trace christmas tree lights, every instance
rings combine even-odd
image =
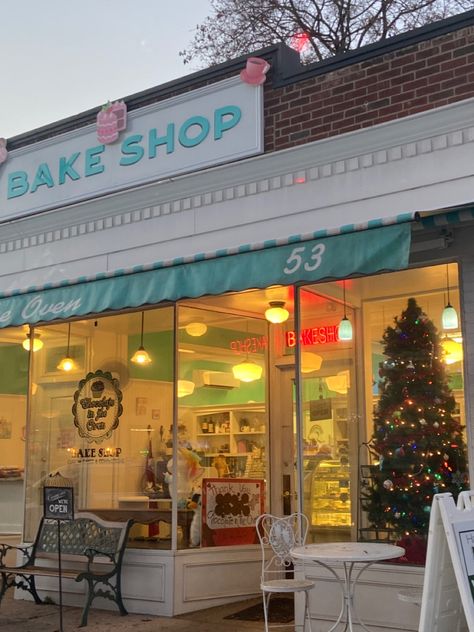
[[[371,469],[372,484],[363,495],[362,505],[373,528],[390,528],[402,544],[419,542],[418,550],[426,542],[432,498],[435,493],[450,492],[455,496],[468,486],[465,442],[459,420],[453,415],[456,403],[448,384],[439,337],[435,326],[418,305],[414,298],[410,298],[406,309],[385,331],[383,337],[385,359],[379,367],[379,384],[380,396],[374,416],[374,432],[371,443],[376,460]],[[405,561],[411,561],[409,548]]]

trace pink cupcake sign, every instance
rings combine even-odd
[[[96,122],[97,136],[100,143],[107,144],[111,144],[117,140],[120,132],[126,129],[127,121],[127,105],[122,101],[117,101],[113,103],[107,103],[98,114]]]

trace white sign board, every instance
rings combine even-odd
[[[91,125],[9,152],[8,160],[0,166],[0,221],[30,214],[166,178],[263,152],[263,87],[245,84],[237,77],[220,82],[129,112],[127,127],[114,143],[105,145],[97,140],[96,125]]]
[[[471,502],[472,492],[461,492],[457,507],[450,493],[434,495],[430,519],[427,556],[420,620],[419,632],[463,632],[474,631],[474,510]]]

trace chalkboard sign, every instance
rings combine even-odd
[[[74,517],[73,487],[50,487],[44,486],[44,517],[49,519],[64,520],[74,520]]]

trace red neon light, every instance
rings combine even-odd
[[[339,341],[338,330],[338,325],[328,325],[326,326],[316,327],[303,329],[300,333],[300,344],[304,346],[327,344],[333,343]],[[296,331],[288,331],[285,335],[287,347],[291,348],[296,346]]]
[[[266,336],[262,336],[258,337],[251,337],[241,340],[231,340],[230,345],[231,350],[238,354],[247,353],[257,353],[262,352],[268,348],[268,340]]]

